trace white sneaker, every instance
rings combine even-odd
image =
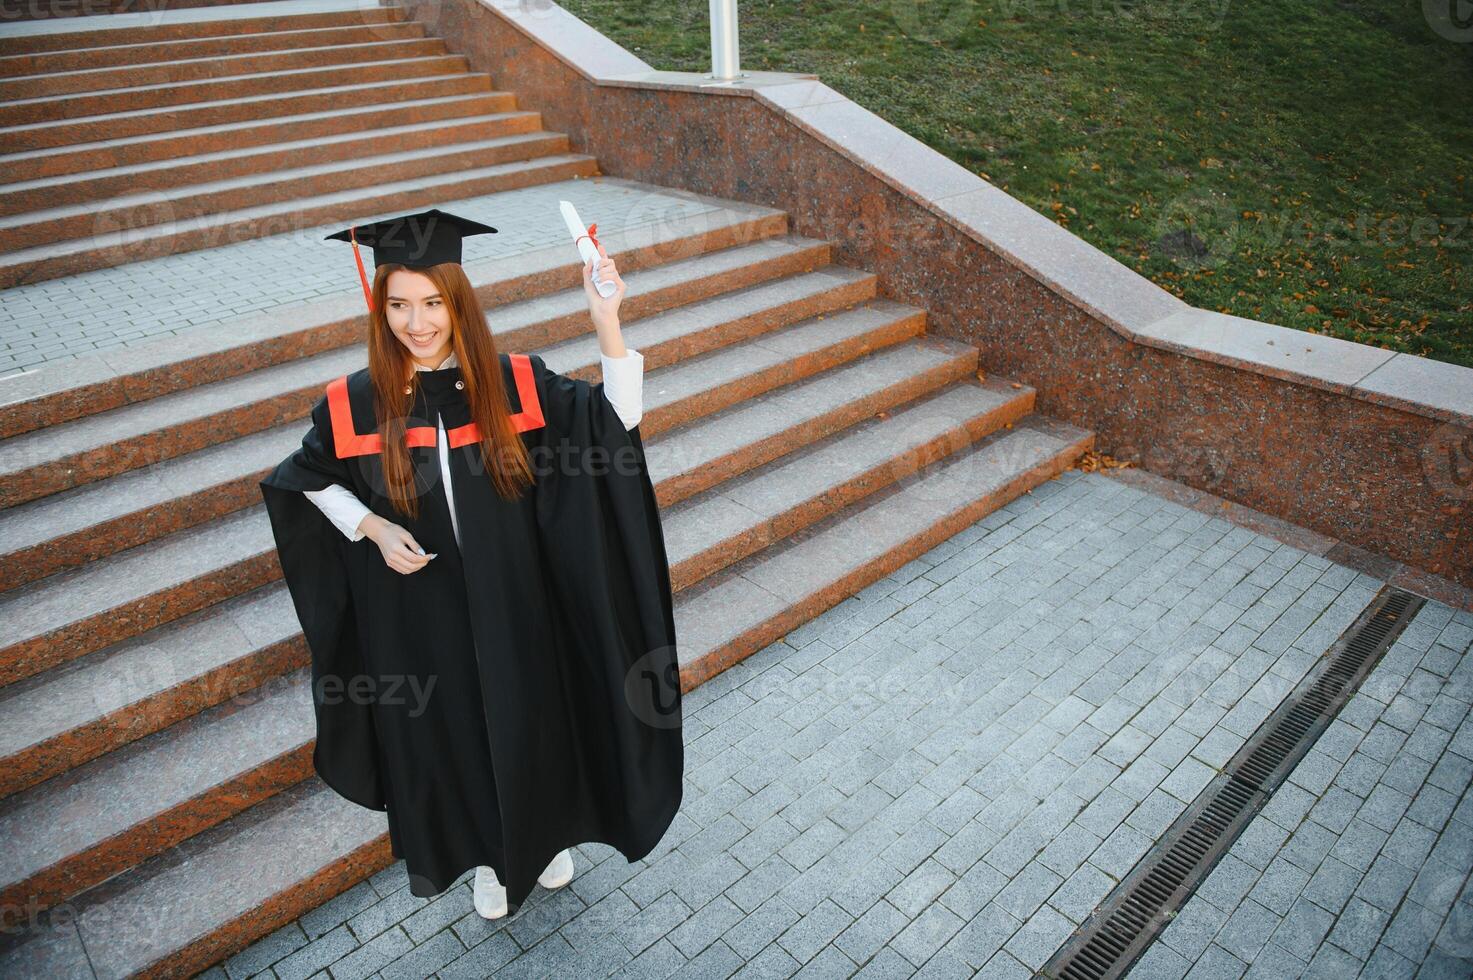
[[[569,849],[564,849],[556,856],[539,877],[539,883],[549,889],[559,888],[567,884],[572,878],[574,874],[574,866]]]
[[[476,871],[473,894],[473,901],[476,911],[485,918],[494,919],[506,916],[508,909],[506,888],[500,884],[494,869],[488,866],[478,866]]]

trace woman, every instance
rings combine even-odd
[[[640,354],[624,348],[616,313],[626,287],[600,244],[598,271],[618,283],[612,297],[599,297],[584,264],[583,286],[613,389],[557,374],[536,355],[499,353],[460,261],[462,237],[496,229],[434,209],[329,235],[374,247],[374,282],[358,266],[370,307],[367,368],[333,381],[316,403],[303,444],[261,483],[285,577],[311,653],[317,732],[313,766],[334,790],[356,804],[387,811],[392,853],[405,860],[413,895],[434,896],[476,866],[475,908],[489,918],[516,912],[536,881],[553,888],[572,878],[570,847],[587,840],[609,843],[634,862],[654,849],[680,805],[683,757],[673,614],[663,536],[637,424]]]

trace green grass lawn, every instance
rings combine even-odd
[[[1197,4],[1159,0],[1092,2],[1025,0],[793,0],[740,3],[742,68],[813,72],[831,86],[1194,305],[1473,367],[1473,108],[1473,45],[1441,38],[1422,19],[1421,4],[1365,0],[1251,0]],[[657,68],[706,72],[709,68],[708,0],[558,0],[564,7]]]

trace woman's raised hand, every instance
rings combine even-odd
[[[583,285],[588,298],[590,313],[596,328],[605,324],[618,325],[618,309],[626,291],[626,285],[618,273],[614,260],[609,258],[601,242],[595,242],[599,255],[597,262],[598,275],[601,280],[613,281],[616,285],[616,291],[607,298],[600,296],[591,278],[594,264],[591,260],[583,265]]]
[[[422,550],[409,531],[401,526],[385,520],[380,526],[366,533],[377,544],[388,567],[402,574],[410,574],[426,566],[433,557],[428,554],[421,554]]]

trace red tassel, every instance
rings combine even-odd
[[[356,239],[355,225],[349,229],[357,267],[365,297],[366,302],[369,312],[374,311],[371,289],[367,276],[364,263],[361,257],[359,244]]]

